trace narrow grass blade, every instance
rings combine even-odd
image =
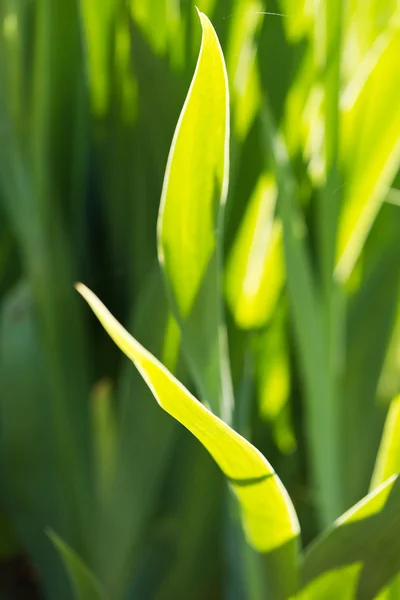
[[[336,521],[331,529],[318,539],[306,553],[303,569],[303,591],[299,595],[299,599],[342,598],[360,600],[373,599],[380,591],[400,570],[400,517],[399,513],[400,493],[400,478],[393,476],[361,501]]]
[[[50,539],[59,553],[63,561],[70,578],[76,600],[106,600],[106,596],[100,583],[80,557],[52,530],[47,532]]]
[[[214,412],[229,421],[233,403],[228,362],[227,357],[221,289],[221,255],[223,207],[227,194],[229,162],[229,102],[227,76],[223,57],[217,36],[208,18],[199,12],[203,33],[202,42],[196,70],[176,128],[166,169],[159,216],[158,231],[159,259],[164,270],[168,291],[182,331],[183,345],[194,378],[203,400],[211,406]]]
[[[134,363],[162,408],[187,428],[207,449],[221,468],[241,506],[243,525],[249,544],[260,553],[270,553],[272,561],[276,560],[276,574],[282,568],[280,585],[287,589],[296,585],[297,557],[296,539],[299,532],[299,526],[295,512],[287,493],[271,466],[258,450],[195,399],[165,367],[128,334],[90,290],[81,284],[76,288],[89,304],[104,327],[117,345]]]

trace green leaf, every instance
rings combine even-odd
[[[289,350],[287,336],[287,311],[281,307],[275,311],[273,319],[267,328],[256,333],[253,340],[255,368],[255,376],[259,405],[259,412],[261,417],[271,422],[272,429],[275,442],[282,453],[292,453],[296,447],[296,440],[291,421],[291,411],[289,403],[291,388],[291,378]]]
[[[306,554],[303,570],[303,590],[298,596],[299,600],[344,598],[350,600],[360,600],[373,599],[379,592],[400,570],[400,478],[393,476],[337,520],[334,525],[313,544]]]
[[[277,194],[277,188],[273,177],[269,174],[263,174],[259,179],[240,227],[229,258],[226,274],[226,293],[228,302],[238,326],[246,329],[259,327],[266,324],[271,317],[283,286],[285,276],[282,240],[282,226],[279,219],[274,219]]]
[[[110,93],[109,86],[109,73],[108,64],[110,60],[111,52],[112,29],[114,22],[114,14],[116,7],[116,3],[111,0],[102,0],[98,1],[88,0],[80,0],[80,7],[82,23],[82,28],[85,36],[85,40],[87,68],[91,90],[93,109],[96,116],[102,116],[106,113],[108,106]]]
[[[117,434],[117,428],[112,383],[108,380],[104,379],[98,382],[94,387],[91,394],[91,419],[92,425],[96,476],[97,492],[102,499],[107,496],[110,485],[115,465],[115,461]]]
[[[400,473],[400,394],[391,402],[384,429],[381,444],[377,457],[375,468],[371,483],[372,490],[379,486],[381,483],[393,475]],[[400,578],[398,575],[394,582],[389,585],[382,593],[379,597],[379,600],[395,600],[399,598],[400,590]]]
[[[400,396],[397,396],[391,403],[383,432],[382,439],[377,458],[374,472],[371,483],[371,488],[374,489],[384,481],[393,475],[400,472]]]
[[[64,467],[69,451],[68,447],[63,448],[65,454],[59,455],[57,451],[57,439],[58,433],[54,402],[50,392],[48,375],[38,328],[37,314],[30,285],[24,280],[9,290],[0,307],[0,421],[1,491],[1,501],[5,514],[23,547],[32,557],[46,595],[63,600],[70,600],[70,593],[64,573],[44,532],[45,527],[49,526],[63,532],[68,531],[75,544],[75,528],[77,508]]]
[[[395,325],[400,281],[399,263],[400,259],[400,249],[398,232],[400,225],[400,212],[398,207],[385,204],[376,219],[365,246],[359,268],[359,275],[363,276],[356,289],[349,298],[347,309],[346,338],[346,369],[343,375],[340,401],[341,427],[341,446],[343,486],[346,506],[351,506],[363,496],[368,489],[382,430],[385,414],[384,406],[398,390],[394,387],[394,393],[377,401],[377,388],[389,347],[391,334]],[[353,433],[357,430],[356,439]]]
[[[275,125],[269,104],[264,102],[261,113],[261,124],[265,149],[265,162],[271,161],[275,170],[278,192],[278,208],[282,221],[287,290],[300,363],[304,378],[307,406],[307,412],[309,447],[312,475],[320,493],[319,511],[323,525],[329,525],[343,510],[341,497],[339,456],[337,451],[339,444],[337,405],[327,349],[321,298],[314,274],[305,236],[305,227],[303,214],[295,200],[298,196],[298,189],[289,160],[285,144]]]
[[[396,96],[400,83],[400,73],[398,67],[398,58],[400,51],[400,31],[394,22],[374,43],[353,79],[342,96],[342,124],[341,157],[344,167],[344,202],[338,235],[337,264],[336,271],[339,278],[345,282],[351,273],[368,234],[399,166],[400,160],[400,142],[398,133],[400,126],[400,109]]]
[[[232,95],[233,117],[233,131],[241,141],[245,138],[260,107],[261,95],[259,77],[257,66],[257,48],[256,37],[262,21],[262,15],[263,3],[259,0],[237,0],[233,5],[233,12],[230,16],[230,24],[229,41],[227,49],[227,67]]]
[[[58,551],[63,561],[71,581],[76,600],[106,600],[106,595],[100,583],[80,557],[53,531],[49,530],[47,534]]]
[[[168,160],[163,187],[158,227],[159,260],[164,270],[169,295],[182,331],[183,348],[201,396],[215,411],[229,421],[233,403],[227,357],[221,289],[221,251],[223,207],[227,194],[229,163],[229,102],[227,76],[223,57],[217,36],[208,18],[204,14],[199,13],[203,31],[202,43],[194,76],[176,128]]]
[[[232,490],[240,503],[243,525],[248,542],[253,548],[262,553],[272,553],[272,557],[282,561],[280,567],[285,569],[285,575],[280,571],[280,586],[293,591],[296,582],[297,562],[298,558],[296,540],[299,530],[296,514],[286,491],[269,463],[258,450],[200,403],[186,389],[164,366],[147,351],[119,324],[95,295],[80,283],[76,288],[86,300],[108,333],[119,347],[133,362],[150,388],[160,406],[189,430],[205,447],[213,457],[229,481]]]
[[[98,520],[102,525],[96,536],[94,552],[96,573],[101,573],[103,584],[112,598],[119,598],[125,593],[132,576],[132,569],[143,556],[143,544],[148,543],[147,534],[152,525],[152,516],[157,506],[177,434],[177,424],[172,420],[152,401],[151,393],[139,374],[128,361],[124,360],[117,378],[114,395],[115,407],[115,437],[111,446],[112,473],[106,483]],[[175,367],[180,341],[176,349],[175,340],[170,341],[169,313],[160,271],[156,263],[156,269],[149,274],[148,281],[138,296],[133,315],[129,320],[129,330],[142,339],[155,355],[167,359],[171,369]],[[108,428],[113,425],[112,420],[107,419]]]

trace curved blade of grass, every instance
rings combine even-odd
[[[306,554],[303,570],[303,590],[299,595],[299,599],[346,598],[358,600],[376,597],[379,592],[400,570],[400,478],[393,476],[338,519],[333,526],[320,539],[315,542]]]
[[[296,579],[297,563],[297,545],[296,541],[299,531],[298,521],[293,507],[285,489],[269,463],[258,450],[200,403],[161,363],[138,343],[115,319],[96,296],[82,284],[78,284],[77,289],[88,303],[110,336],[123,352],[131,359],[151,390],[160,406],[189,430],[207,449],[228,479],[229,483],[241,506],[243,527],[249,544],[260,553],[272,553],[272,559],[277,560],[276,571],[280,561],[283,571],[281,575],[281,586],[294,588]]]
[[[76,600],[106,600],[106,596],[100,583],[84,562],[55,532],[51,530],[47,532],[50,539],[59,553],[63,561],[71,581]]]
[[[162,194],[158,226],[159,259],[164,271],[169,295],[182,331],[183,347],[194,378],[204,400],[211,406],[213,411],[229,421],[232,407],[232,394],[226,348],[221,289],[221,247],[223,206],[227,196],[229,162],[229,101],[227,77],[224,60],[217,36],[208,18],[199,12],[203,33],[200,52],[194,76],[176,128],[167,164]]]

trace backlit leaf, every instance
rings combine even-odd
[[[400,570],[400,517],[398,508],[400,500],[400,478],[393,476],[337,520],[331,529],[312,545],[305,557],[303,572],[304,589],[299,598],[315,599],[326,598],[346,598],[354,600],[373,599],[379,592]]]
[[[205,447],[213,457],[227,478],[233,491],[241,506],[243,525],[249,544],[260,553],[275,553],[285,566],[285,574],[280,585],[293,590],[296,581],[297,559],[296,539],[299,532],[299,526],[295,512],[287,493],[271,466],[265,458],[258,450],[200,403],[160,362],[140,345],[114,318],[96,296],[80,283],[77,288],[89,304],[104,327],[117,345],[133,362],[150,388],[160,406],[189,430]]]
[[[169,295],[182,331],[183,347],[201,396],[212,408],[214,412],[229,420],[232,406],[229,369],[225,345],[220,277],[221,265],[222,208],[225,202],[228,182],[229,118],[229,103],[227,77],[224,60],[217,36],[208,18],[204,14],[199,13],[203,31],[202,43],[195,73],[174,134],[165,175],[158,225],[159,258],[164,271]]]

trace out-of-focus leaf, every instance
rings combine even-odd
[[[227,76],[223,57],[217,36],[208,18],[204,14],[199,13],[203,31],[202,43],[195,73],[175,131],[165,175],[159,218],[158,232],[159,258],[165,274],[168,291],[182,331],[183,348],[202,399],[210,405],[214,412],[229,420],[233,402],[226,345],[221,288],[221,257],[223,207],[227,194],[229,162],[229,102]]]
[[[275,441],[281,452],[286,453],[292,453],[296,446],[296,441],[290,421],[289,399],[291,380],[286,324],[286,311],[281,309],[276,311],[272,320],[268,327],[254,335],[255,374],[260,414],[271,423]]]
[[[174,67],[181,68],[184,66],[186,57],[184,56],[186,36],[184,24],[184,9],[179,0],[170,0],[166,2],[165,0],[130,0],[130,5],[132,17],[139,28],[154,53],[160,55],[169,55],[171,62]],[[187,10],[191,10],[192,7],[189,2]]]
[[[342,509],[339,458],[338,454],[339,440],[337,405],[327,352],[321,300],[316,283],[305,238],[305,227],[301,212],[295,201],[298,191],[284,142],[276,128],[269,106],[265,102],[261,114],[261,122],[265,152],[266,162],[272,161],[275,170],[278,189],[278,208],[282,223],[287,287],[291,314],[299,356],[300,367],[304,376],[307,406],[308,433],[312,473],[320,494],[319,510],[322,521],[326,527],[339,515]]]
[[[354,0],[350,3],[346,3],[346,7],[344,23],[344,40],[343,55],[347,57],[343,64],[343,73],[345,81],[349,81],[355,74],[358,68],[381,33],[385,31],[399,12],[399,6],[397,0],[387,0],[383,3],[376,0]]]
[[[50,401],[50,391],[44,367],[43,353],[38,336],[38,324],[35,314],[31,291],[28,282],[22,281],[5,298],[1,308],[0,331],[0,445],[2,488],[2,507],[23,547],[33,557],[45,591],[51,597],[70,600],[70,592],[61,568],[44,533],[45,526],[57,527],[73,538],[75,533],[71,518],[74,504],[69,490],[64,487],[63,474],[55,452],[54,427],[54,407]]]
[[[95,565],[96,573],[101,573],[104,586],[110,598],[118,598],[125,593],[132,577],[132,570],[142,559],[143,545],[151,523],[151,517],[158,504],[160,494],[176,439],[177,425],[151,401],[151,394],[140,376],[128,361],[124,361],[117,379],[114,393],[115,407],[114,422],[103,423],[111,430],[112,443],[111,454],[112,469],[100,504],[98,534],[94,541]],[[130,329],[143,340],[156,356],[167,359],[171,369],[177,369],[179,349],[179,338],[170,340],[171,334],[167,324],[173,320],[167,305],[163,283],[159,268],[156,264],[156,269],[150,273],[146,284],[142,289],[130,321]]]
[[[192,598],[198,600],[209,597],[210,589],[215,585],[217,558],[222,549],[217,539],[222,510],[223,492],[227,490],[222,486],[223,482],[220,472],[210,457],[201,446],[192,447],[196,442],[193,438],[189,438],[183,449],[183,453],[187,448],[187,453],[180,463],[179,470],[182,481],[179,492],[179,502],[177,508],[176,539],[172,552],[173,559],[171,567],[167,572],[159,587],[158,593],[154,595],[154,600],[172,600],[176,598]]]
[[[176,0],[169,2],[165,2],[165,0],[130,0],[130,4],[132,16],[135,21],[139,26],[145,35],[155,53],[165,53],[168,36],[168,32],[167,27],[168,23],[167,14],[169,11],[178,10]]]
[[[400,395],[391,402],[384,429],[381,444],[377,457],[375,468],[371,483],[371,490],[373,490],[392,475],[400,473]],[[398,575],[395,580],[379,595],[379,600],[395,600],[399,598],[400,590],[400,578]]]
[[[87,68],[91,89],[93,109],[96,116],[103,116],[106,112],[108,107],[110,90],[109,89],[109,66],[112,53],[112,38],[115,15],[115,11],[117,3],[112,0],[80,0],[81,15],[83,26],[83,33],[85,37],[85,44],[87,59]]]
[[[257,52],[256,35],[262,20],[262,13],[263,3],[259,0],[237,0],[233,7],[234,12],[230,16],[231,26],[227,51],[227,69],[229,78],[233,110],[233,130],[240,140],[246,137],[260,105],[261,95],[256,56]]]
[[[303,591],[298,595],[299,599],[341,598],[363,600],[375,598],[380,591],[400,570],[400,517],[399,513],[400,491],[400,478],[393,476],[361,501],[336,521],[331,529],[321,536],[306,553],[303,569]]]
[[[106,600],[106,595],[100,583],[80,557],[53,531],[48,531],[48,535],[55,547],[58,551],[63,561],[70,578],[76,600]]]
[[[270,174],[263,174],[260,178],[255,189],[233,246],[228,262],[226,276],[226,291],[227,299],[238,326],[247,329],[259,327],[266,324],[270,319],[273,312],[284,282],[284,262],[282,240],[282,228],[280,220],[275,218],[275,210],[277,191],[274,179]]]
[[[315,84],[315,67],[313,60],[312,48],[310,48],[305,55],[288,92],[285,105],[285,118],[283,124],[285,138],[289,154],[293,156],[303,153],[305,160],[311,160],[308,168],[311,176],[316,176],[321,170],[320,150],[321,144],[320,98],[321,98],[320,89]]]
[[[118,102],[121,113],[121,119],[124,124],[133,124],[137,116],[138,102],[138,86],[136,78],[132,68],[132,52],[133,54],[130,24],[129,17],[125,14],[116,20],[115,34],[115,48],[114,52],[115,56],[115,79],[113,93],[118,95]]]
[[[10,522],[4,515],[3,513],[0,513],[0,561],[3,561],[17,554],[20,550],[20,544],[16,537]]]
[[[94,444],[94,452],[98,490],[101,497],[108,493],[112,480],[115,458],[117,433],[116,422],[115,408],[113,404],[113,392],[111,382],[107,380],[101,380],[96,385],[92,391],[91,398],[91,413]]]
[[[373,490],[383,482],[394,474],[400,473],[400,396],[398,396],[391,403],[387,417],[380,447],[378,454],[374,472],[371,483],[371,489]]]
[[[400,53],[400,29],[395,23],[376,40],[365,59],[368,64],[359,66],[361,73],[357,73],[349,84],[342,98],[342,126],[341,157],[343,173],[343,189],[344,203],[340,223],[338,242],[336,271],[339,278],[345,282],[351,273],[375,218],[386,195],[388,189],[399,167],[400,159],[400,108],[395,95],[400,86],[400,71],[398,67],[398,57]]]
[[[298,41],[303,37],[309,33],[312,33],[312,27],[314,24],[314,17],[313,6],[306,0],[281,0],[279,4],[282,10],[283,20],[286,32],[289,39],[294,42]]]
[[[340,401],[340,412],[343,417],[341,446],[343,477],[343,489],[347,506],[351,506],[367,492],[378,446],[385,413],[384,406],[377,401],[377,390],[395,321],[400,287],[400,249],[398,232],[400,227],[400,211],[398,207],[385,204],[375,221],[363,251],[360,282],[348,301],[346,339],[345,371],[342,382],[342,392]],[[357,428],[357,440],[353,437]],[[361,412],[364,416],[360,420]]]
[[[133,362],[150,388],[161,407],[182,424],[204,445],[216,461],[227,478],[234,493],[240,503],[244,530],[249,544],[260,553],[266,553],[266,560],[270,555],[272,564],[275,560],[275,574],[279,598],[291,593],[296,585],[297,559],[297,539],[299,528],[296,514],[286,491],[269,463],[258,450],[233,430],[193,397],[176,378],[169,373],[161,363],[157,360],[124,330],[94,294],[84,286],[79,283],[78,290],[89,304],[111,337],[120,348]]]
[[[395,322],[391,332],[391,337],[388,349],[386,354],[385,361],[380,377],[378,389],[378,397],[383,403],[387,404],[390,400],[400,392],[400,301],[397,306]]]
[[[73,499],[75,517],[82,516],[82,523],[88,524],[87,514],[90,492],[90,443],[88,405],[89,379],[85,353],[84,330],[72,293],[74,255],[69,244],[60,206],[61,198],[70,200],[63,187],[64,178],[68,179],[68,190],[71,181],[74,159],[72,149],[76,140],[73,134],[76,122],[71,114],[77,106],[70,99],[79,88],[80,72],[78,33],[75,3],[60,4],[59,11],[46,1],[37,4],[38,13],[34,23],[36,32],[40,32],[35,61],[35,98],[32,124],[33,167],[29,160],[30,152],[24,150],[9,113],[2,82],[0,86],[1,139],[0,148],[0,192],[7,216],[18,244],[24,270],[31,286],[45,372],[52,404],[52,418],[57,456],[62,457],[60,467],[68,481],[68,488]],[[61,56],[59,50],[65,42],[71,49],[71,64],[63,62],[68,51],[64,47]],[[57,50],[56,55],[45,51],[54,44]],[[57,143],[56,130],[64,141],[61,146]],[[65,319],[65,306],[68,306],[68,319]]]

